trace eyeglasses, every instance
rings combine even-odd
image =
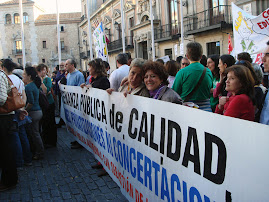
[[[183,66],[188,66],[190,64],[188,63],[182,63]]]

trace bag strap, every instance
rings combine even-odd
[[[194,93],[199,87],[202,82],[206,72],[207,68],[205,67],[204,67],[203,72],[198,82],[194,88],[186,97],[184,101],[184,102],[188,102],[190,98],[191,98]]]
[[[12,89],[14,86],[13,82],[11,80],[6,73],[2,70],[1,70],[6,76],[9,84]]]

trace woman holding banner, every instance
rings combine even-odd
[[[255,113],[254,106],[253,104],[255,99],[254,94],[254,84],[255,82],[249,69],[245,68],[244,66],[238,65],[234,65],[226,69],[225,73],[227,73],[226,87],[225,90],[232,94],[228,97],[221,97],[215,111],[216,113],[221,114],[232,117],[243,119],[251,121],[254,121]]]
[[[102,59],[98,58],[93,60],[88,63],[89,67],[88,70],[91,77],[89,81],[89,83],[87,86],[85,83],[81,84],[81,87],[91,87],[100,89],[105,90],[109,88],[110,86],[109,80],[107,78],[107,74],[105,68],[105,66]]]
[[[131,63],[129,72],[128,77],[128,82],[124,83],[119,89],[119,92],[123,92],[125,95],[130,94],[137,95],[145,97],[149,97],[149,93],[145,86],[145,85],[143,82],[144,74],[145,74],[143,66],[145,62],[144,59],[140,58],[135,58]],[[109,92],[110,88],[108,91]]]
[[[170,102],[178,104],[182,104],[182,100],[181,98],[175,91],[168,87],[168,80],[167,82],[168,75],[165,70],[164,66],[161,63],[157,62],[149,61],[144,65],[145,73],[144,82],[149,92],[151,98]]]

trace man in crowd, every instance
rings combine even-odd
[[[267,124],[265,125],[269,125],[269,93],[267,93],[266,98],[265,98],[263,107],[260,118],[260,123]],[[264,51],[264,57],[262,59],[263,64],[264,68],[264,72],[269,73],[269,40],[267,43],[267,46]]]
[[[76,69],[76,62],[72,59],[67,59],[65,63],[65,68],[68,73],[67,78],[66,76],[67,81],[67,85],[72,86],[79,86],[83,83],[85,83],[85,79],[82,73]],[[73,141],[72,143],[71,141],[71,149],[77,149],[82,147],[77,141]]]
[[[65,65],[66,71],[68,71],[67,80],[67,85],[72,86],[79,86],[83,83],[85,83],[85,81],[84,77],[82,73],[76,69],[76,62],[72,59],[67,59]]]
[[[11,139],[13,134],[13,130],[17,129],[16,128],[13,121],[14,112],[10,112],[12,113],[4,114],[0,114],[0,155],[0,165],[2,169],[1,179],[0,184],[0,192],[14,188],[15,188],[18,180],[18,178],[16,166],[15,159],[12,148],[11,147]],[[11,90],[7,77],[4,72],[0,70],[0,106],[3,106],[7,100],[8,94]]]
[[[127,54],[123,53],[121,53],[117,55],[116,60],[117,65],[118,69],[114,70],[111,74],[109,78],[110,83],[110,87],[116,91],[118,91],[118,89],[123,78],[127,76],[128,76],[129,70],[129,66],[127,65],[128,61],[128,57]]]
[[[191,64],[182,69],[177,73],[172,89],[176,91],[184,101],[188,96],[193,90],[197,84],[203,73],[204,67],[200,62],[201,58],[202,58],[203,52],[201,44],[196,42],[191,42],[187,44],[187,53],[186,55]],[[200,84],[189,99],[192,103],[193,102],[198,105],[200,109],[207,111],[212,111],[210,105],[210,90],[212,87],[212,83],[213,77],[211,72],[207,67],[205,75]]]

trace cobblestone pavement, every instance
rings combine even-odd
[[[91,166],[97,162],[92,154],[85,149],[76,149],[74,150],[70,149],[70,142],[74,140],[71,135],[67,133],[65,128],[58,129],[58,139],[57,148],[50,148],[45,151],[45,157],[43,160],[33,161],[33,166],[29,167],[24,167],[18,171],[19,177],[19,182],[16,189],[0,193],[0,201],[70,201],[128,201],[121,193],[120,189],[114,181],[108,176],[98,177],[97,174],[100,170],[92,169]]]

